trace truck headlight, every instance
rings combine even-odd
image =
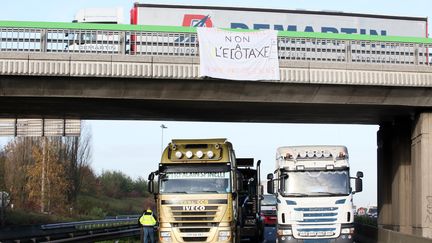
[[[201,151],[198,151],[197,150],[196,155],[200,160],[203,156],[205,154]]]
[[[207,153],[207,157],[210,159],[212,159],[214,155],[215,154],[211,151],[208,151]]]
[[[160,238],[162,242],[171,242],[171,237],[170,232],[165,231],[161,231],[160,234]]]
[[[175,154],[175,155],[177,159],[181,159],[183,155],[183,153],[179,151],[178,150]]]
[[[230,239],[231,233],[230,231],[219,231],[218,240],[219,241],[226,241]]]
[[[186,153],[186,157],[189,159],[191,159],[193,155],[192,151],[187,151]]]
[[[355,228],[342,228],[341,233],[344,234],[354,234]]]
[[[279,230],[277,231],[278,235],[292,235],[292,230],[290,229],[286,229],[288,230]]]

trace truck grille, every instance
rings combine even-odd
[[[336,237],[337,231],[337,227],[333,224],[336,223],[338,214],[338,207],[312,207],[308,208],[293,208],[296,212],[301,214],[302,220],[298,221],[299,225],[292,230],[296,237],[305,239],[328,238]]]
[[[216,213],[217,212],[173,212],[173,215],[176,216],[180,216],[187,215],[185,216],[196,215],[210,215],[214,216]]]
[[[175,221],[180,221],[184,222],[193,221],[193,222],[200,221],[212,222],[216,216],[216,214],[218,211],[218,206],[205,206],[204,205],[203,210],[198,211],[196,210],[189,210],[185,211],[185,208],[181,206],[172,206],[170,207],[172,215]]]
[[[184,242],[207,242],[207,241],[214,230],[212,232],[212,228],[217,227],[219,224],[215,222],[216,217],[217,217],[221,207],[214,205],[205,205],[202,207],[198,207],[176,206],[169,206],[170,212],[174,221],[172,224],[176,230],[178,230],[180,236]]]
[[[335,207],[315,207],[313,208],[295,208],[295,211],[304,211],[308,212],[313,211],[335,211],[339,208]]]

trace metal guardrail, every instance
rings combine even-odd
[[[72,222],[65,223],[47,224],[39,226],[21,227],[13,229],[4,229],[0,230],[0,243],[5,242],[20,242],[24,241],[41,242],[47,241],[52,242],[93,242],[96,240],[100,240],[117,239],[125,237],[139,236],[140,232],[140,228],[138,224],[138,217],[122,217],[118,219],[112,219],[96,220]]]
[[[65,228],[70,228],[72,227],[79,230],[85,230],[103,228],[116,227],[128,225],[133,225],[137,224],[138,217],[130,217],[125,218],[121,218],[117,219],[117,218],[112,219],[96,220],[83,221],[75,222],[61,223],[51,224],[41,225],[41,229],[46,230]]]
[[[142,215],[119,215],[115,216],[106,216],[105,219],[136,219],[136,220]]]
[[[73,242],[86,243],[86,242],[91,243],[98,241],[112,240],[125,238],[130,237],[136,237],[140,235],[141,234],[141,230],[137,228],[138,229],[130,229],[122,230],[111,232],[94,232],[90,235],[76,236],[69,238],[64,239],[52,240],[47,241],[47,242],[54,243]]]
[[[25,22],[0,21],[0,51],[7,52],[27,52],[97,54],[120,55],[149,56],[178,56],[195,57],[199,56],[199,47],[195,28],[181,27],[93,24],[71,23]],[[424,38],[373,36],[340,34],[306,33],[281,31],[278,35],[279,60],[319,61],[345,63],[370,63],[416,65],[429,65],[432,61],[429,51],[432,46],[432,40]]]

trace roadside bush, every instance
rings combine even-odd
[[[372,218],[367,216],[355,216],[355,222],[360,224],[374,226],[376,227],[377,225],[377,220],[376,218]]]
[[[88,214],[93,218],[98,218],[102,219],[106,217],[107,214],[106,214],[102,208],[97,207],[93,207],[93,209],[92,207]]]

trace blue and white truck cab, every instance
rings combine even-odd
[[[307,242],[338,243],[352,243],[354,231],[354,217],[353,194],[362,191],[362,172],[357,172],[356,178],[350,177],[350,169],[348,159],[348,152],[346,146],[286,146],[277,149],[276,158],[276,169],[274,174],[268,174],[268,193],[277,195],[277,243],[303,243]],[[351,187],[351,179],[355,179],[355,191]]]

